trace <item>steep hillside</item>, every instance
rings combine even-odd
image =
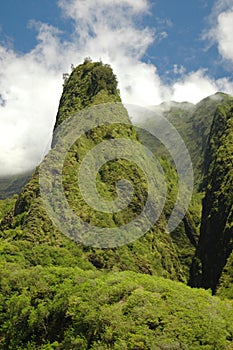
[[[209,144],[209,137],[216,111],[219,105],[219,108],[229,101],[231,101],[231,97],[222,93],[217,93],[214,95],[206,98],[195,105],[188,103],[175,103],[177,102],[164,103],[153,108],[153,113],[148,113],[149,117],[145,118],[140,118],[136,125],[141,127],[139,134],[140,139],[155,153],[157,157],[163,157],[163,159],[168,159],[173,162],[167,149],[152,135],[142,128],[146,128],[154,132],[158,127],[161,116],[169,120],[182,137],[189,151],[192,161],[194,172],[194,186],[193,197],[188,211],[183,221],[176,230],[171,233],[175,246],[176,246],[180,261],[184,263],[183,266],[191,266],[190,253],[190,247],[196,246],[199,239],[200,228],[202,213],[202,199],[205,195],[206,187],[206,174],[209,168],[207,149]],[[172,179],[169,188],[173,188],[174,184],[175,173],[173,172],[168,176],[167,180]],[[167,129],[166,134],[167,137],[175,146],[177,141],[172,139],[172,133]],[[208,198],[210,208],[213,204],[211,198]],[[176,195],[173,190],[171,196]],[[187,235],[189,238],[187,242]]]
[[[192,269],[191,281],[192,285],[210,288],[215,291],[223,269],[233,249],[233,212],[232,208],[233,200],[233,193],[232,189],[233,185],[233,98],[229,97],[219,105],[216,111],[209,136],[205,154],[204,165],[205,172],[204,187],[206,191],[203,203],[200,237]]]

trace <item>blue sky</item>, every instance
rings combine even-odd
[[[35,46],[37,42],[36,37],[37,34],[35,29],[31,28],[30,24],[31,20],[38,21],[54,25],[66,31],[70,32],[70,26],[69,21],[62,19],[62,12],[57,5],[57,0],[44,0],[40,1],[34,0],[9,0],[6,2],[2,2],[0,6],[1,11],[0,12],[1,40],[7,42],[20,52],[27,52]]]
[[[0,175],[6,175],[13,172],[21,172],[31,168],[40,162],[51,138],[52,132],[62,88],[62,74],[70,72],[71,64],[78,65],[87,56],[111,64],[117,76],[123,102],[145,106],[158,104],[165,100],[187,101],[195,103],[219,90],[233,94],[233,4],[232,0],[154,0],[8,0],[0,3],[0,170]]]
[[[149,47],[142,60],[146,62],[151,62],[157,67],[159,72],[163,79],[168,81],[175,78],[172,68],[175,65],[182,66],[188,71],[197,70],[201,67],[209,70],[209,74],[217,78],[225,75],[225,71],[229,76],[232,72],[228,69],[224,69],[224,65],[221,64],[216,45],[208,49],[208,42],[202,39],[202,34],[208,26],[208,18],[211,12],[213,5],[213,1],[195,0],[188,1],[182,0],[177,1],[169,0],[159,0],[150,2],[150,14],[144,16],[138,22],[138,26],[148,26],[152,29],[167,33],[167,37],[163,38],[162,36]],[[63,16],[62,9],[57,6],[57,0],[44,0],[40,1],[34,0],[9,0],[1,4],[0,13],[1,42],[6,45],[11,46],[18,52],[25,53],[31,50],[37,43],[37,30],[30,24],[32,20],[49,24],[62,30],[64,32],[60,35],[63,40],[68,40],[73,30],[73,22]]]

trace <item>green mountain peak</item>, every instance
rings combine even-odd
[[[60,101],[56,119],[55,128],[71,115],[79,111],[92,105],[114,102],[121,102],[120,94],[117,88],[117,79],[110,66],[101,62],[93,62],[87,58],[84,62],[72,70],[71,74],[65,78],[63,92]]]

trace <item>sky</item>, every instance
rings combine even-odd
[[[63,73],[70,73],[72,65],[79,65],[86,56],[110,64],[117,76],[123,103],[137,104],[143,106],[157,105],[165,100],[186,101],[196,103],[205,97],[219,91],[233,94],[233,0],[153,0],[8,0],[0,3],[0,176],[7,176],[11,174],[24,172],[33,168],[39,163],[48,149],[56,116],[59,101],[62,91]]]

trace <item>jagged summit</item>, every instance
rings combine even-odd
[[[69,77],[67,77],[65,81],[62,95],[60,101],[58,111],[56,118],[55,128],[66,119],[70,115],[92,105],[110,102],[121,102],[120,94],[117,88],[117,79],[110,66],[101,62],[93,62],[89,59],[85,59],[84,63],[73,69]]]

